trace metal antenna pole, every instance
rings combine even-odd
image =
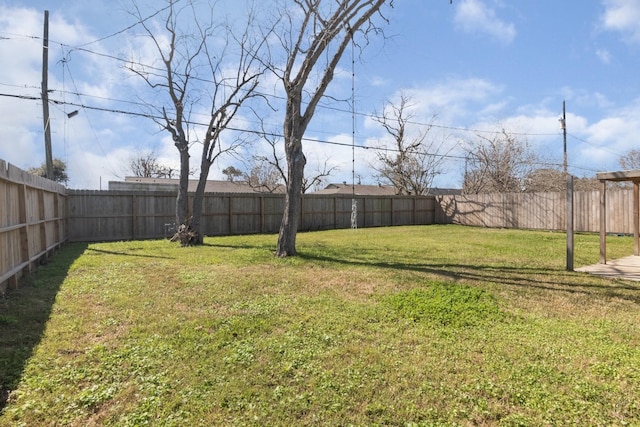
[[[355,46],[353,30],[349,29],[352,40],[351,46],[352,62],[352,78],[351,97],[352,119],[352,201],[351,224],[351,228],[357,229],[357,203],[355,189],[355,129],[356,125],[355,110]]]

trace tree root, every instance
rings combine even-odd
[[[192,229],[189,223],[185,224],[181,224],[178,228],[178,230],[170,240],[172,242],[180,241],[181,246],[190,246],[198,244],[199,240],[198,237],[198,233]]]

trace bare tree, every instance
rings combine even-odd
[[[411,136],[408,127],[415,115],[409,111],[412,107],[410,97],[401,92],[398,104],[387,102],[380,116],[373,115],[373,119],[382,125],[385,130],[393,139],[394,146],[391,150],[383,146],[376,151],[378,163],[372,167],[377,171],[382,179],[388,181],[396,188],[397,194],[410,195],[426,195],[431,188],[434,178],[442,172],[441,168],[447,153],[442,153],[447,138],[427,138],[432,130],[435,116],[426,127]]]
[[[155,178],[172,178],[177,171],[171,167],[160,164],[158,159],[158,155],[155,150],[149,150],[147,151],[142,151],[138,152],[131,157],[129,161],[129,167],[127,173],[131,173],[134,177]]]
[[[628,152],[620,157],[618,161],[621,168],[625,170],[633,170],[640,169],[640,150],[633,149]]]
[[[206,13],[196,8],[193,1],[179,7],[180,0],[167,0],[163,27],[157,27],[145,20],[138,5],[134,2],[134,15],[139,21],[156,50],[161,64],[149,66],[133,62],[127,67],[167,101],[149,103],[149,108],[155,108],[160,118],[155,121],[170,134],[180,154],[180,179],[178,195],[176,201],[176,220],[183,230],[189,230],[188,241],[182,240],[183,244],[201,244],[203,237],[200,229],[203,195],[210,168],[216,159],[224,153],[232,153],[242,144],[242,140],[233,138],[224,145],[221,136],[233,120],[241,107],[251,99],[260,96],[255,89],[264,70],[258,57],[266,43],[265,39],[252,32],[254,17],[253,13],[249,12],[246,25],[238,38],[234,28],[223,22],[215,22],[213,7]],[[190,148],[196,142],[202,145],[198,185],[193,200],[192,217],[187,219],[188,205],[187,191],[188,187]],[[191,115],[203,107],[208,111],[208,119],[204,124],[191,120]]]
[[[336,166],[329,166],[329,158],[325,158],[324,162],[316,162],[316,168],[311,171],[305,172],[302,183],[302,193],[307,193],[311,189],[319,189],[329,176],[340,169]]]
[[[576,178],[574,182],[574,191],[599,191],[600,187],[600,181],[594,176],[590,177],[586,177]],[[624,183],[615,183],[610,187],[617,188],[625,188]]]
[[[511,134],[504,129],[489,136],[477,135],[475,140],[470,141],[467,150],[467,161],[463,185],[463,193],[470,194],[493,192],[522,192],[525,188],[525,179],[539,162],[536,155],[531,151],[526,139],[519,139],[518,135]]]
[[[272,67],[272,70],[282,82],[286,96],[286,104],[284,122],[284,142],[287,165],[287,187],[284,212],[275,255],[282,257],[296,255],[296,239],[301,207],[301,198],[306,160],[302,145],[302,138],[313,116],[318,103],[323,96],[334,76],[334,71],[355,34],[359,31],[366,36],[376,33],[380,30],[372,21],[374,14],[378,13],[385,3],[392,4],[392,0],[288,0],[280,6],[280,27],[276,35],[280,45],[285,50],[286,60],[283,68]]]
[[[271,152],[267,155],[253,155],[249,167],[249,172],[245,174],[245,178],[253,188],[259,191],[264,191],[273,192],[283,184],[287,185],[286,163],[277,149],[280,143],[280,138],[272,133],[267,132],[264,127],[264,123],[261,123],[262,127],[261,137],[269,146]]]
[[[233,166],[228,166],[228,167],[222,170],[222,173],[227,176],[227,180],[231,182],[233,182],[236,178],[241,177],[243,176],[243,172]]]
[[[253,155],[249,173],[245,177],[254,188],[270,191],[275,188],[279,188],[284,182],[285,188],[288,184],[288,175],[286,172],[286,162],[278,148],[281,142],[279,137],[265,131],[263,125],[262,134],[262,138],[270,147],[270,155]],[[330,176],[340,168],[329,165],[329,158],[325,158],[323,162],[318,161],[315,168],[311,171],[305,170],[302,182],[301,193],[306,193],[312,188],[318,188]]]
[[[566,190],[566,174],[559,168],[554,168],[550,167],[548,168],[540,168],[532,170],[525,178],[524,183],[524,191],[529,192],[561,192]]]
[[[272,193],[282,189],[283,185],[282,175],[280,171],[269,161],[267,157],[261,156],[253,156],[249,171],[244,173],[244,179],[255,191]]]
[[[554,167],[544,167],[532,170],[525,179],[524,187],[524,191],[529,192],[562,192],[566,191],[566,176],[559,166]],[[590,177],[574,177],[574,191],[599,191],[599,180],[594,176]],[[613,187],[624,188],[624,183],[615,183],[610,186]]]
[[[67,166],[65,162],[60,159],[56,158],[52,160],[53,172],[53,181],[65,184],[66,185],[68,181],[68,175],[66,171]],[[28,171],[31,174],[46,178],[47,176],[47,165],[45,161],[43,164],[38,167],[29,168]]]

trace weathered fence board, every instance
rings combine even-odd
[[[175,193],[165,192],[87,191],[70,190],[68,195],[70,234],[70,241],[102,241],[159,238],[169,236],[175,224]],[[265,233],[275,233],[279,230],[285,203],[285,196],[281,194],[243,193],[206,193],[203,200],[202,231],[208,236]],[[358,227],[371,227],[397,225],[433,224],[435,219],[435,198],[431,196],[357,196],[358,210]],[[352,197],[343,195],[303,195],[299,230],[304,231],[343,228],[351,228]]]
[[[507,194],[493,194],[437,196],[436,202],[440,208],[436,212],[436,223],[453,223],[473,226],[528,229],[566,230],[566,193],[509,193]],[[607,191],[607,232],[629,234],[633,233],[633,200],[632,189]],[[594,191],[574,193],[574,227],[576,232],[599,232],[599,191]]]
[[[34,176],[0,160],[0,293],[12,285],[41,258],[65,241],[105,241],[170,237],[175,227],[175,192],[143,192],[67,190],[60,184]],[[531,229],[564,230],[566,226],[566,193],[518,193],[514,194],[497,194],[442,196],[357,196],[357,227],[367,227],[456,223],[474,226]],[[279,232],[286,197],[282,194],[208,193],[204,197],[202,223],[204,234],[209,236]],[[352,199],[350,195],[303,195],[299,231],[351,228]],[[607,191],[607,232],[629,234],[633,232],[633,195],[630,189]],[[576,231],[599,232],[599,191],[574,193],[574,223]]]
[[[66,189],[62,185],[28,173],[0,159],[0,294],[4,293],[8,287],[16,287],[19,279],[36,265],[41,258],[45,257],[67,239]]]

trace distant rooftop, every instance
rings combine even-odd
[[[334,194],[342,194],[349,195],[353,194],[361,196],[369,195],[372,196],[396,195],[397,191],[395,187],[391,185],[384,185],[380,184],[376,185],[366,185],[358,184],[354,185],[345,183],[340,184],[334,183],[330,183],[325,189],[313,192],[312,194],[323,194],[327,195]],[[428,195],[447,195],[460,194],[462,190],[458,189],[436,188],[431,188]]]
[[[109,190],[114,191],[178,191],[179,179],[161,178],[125,177],[125,181],[109,181]],[[252,193],[261,192],[260,188],[255,188],[251,186],[245,181],[213,180],[207,180],[205,188],[205,193]],[[189,179],[188,192],[195,192],[198,184],[198,179]],[[275,191],[277,193],[284,193],[284,186]]]

